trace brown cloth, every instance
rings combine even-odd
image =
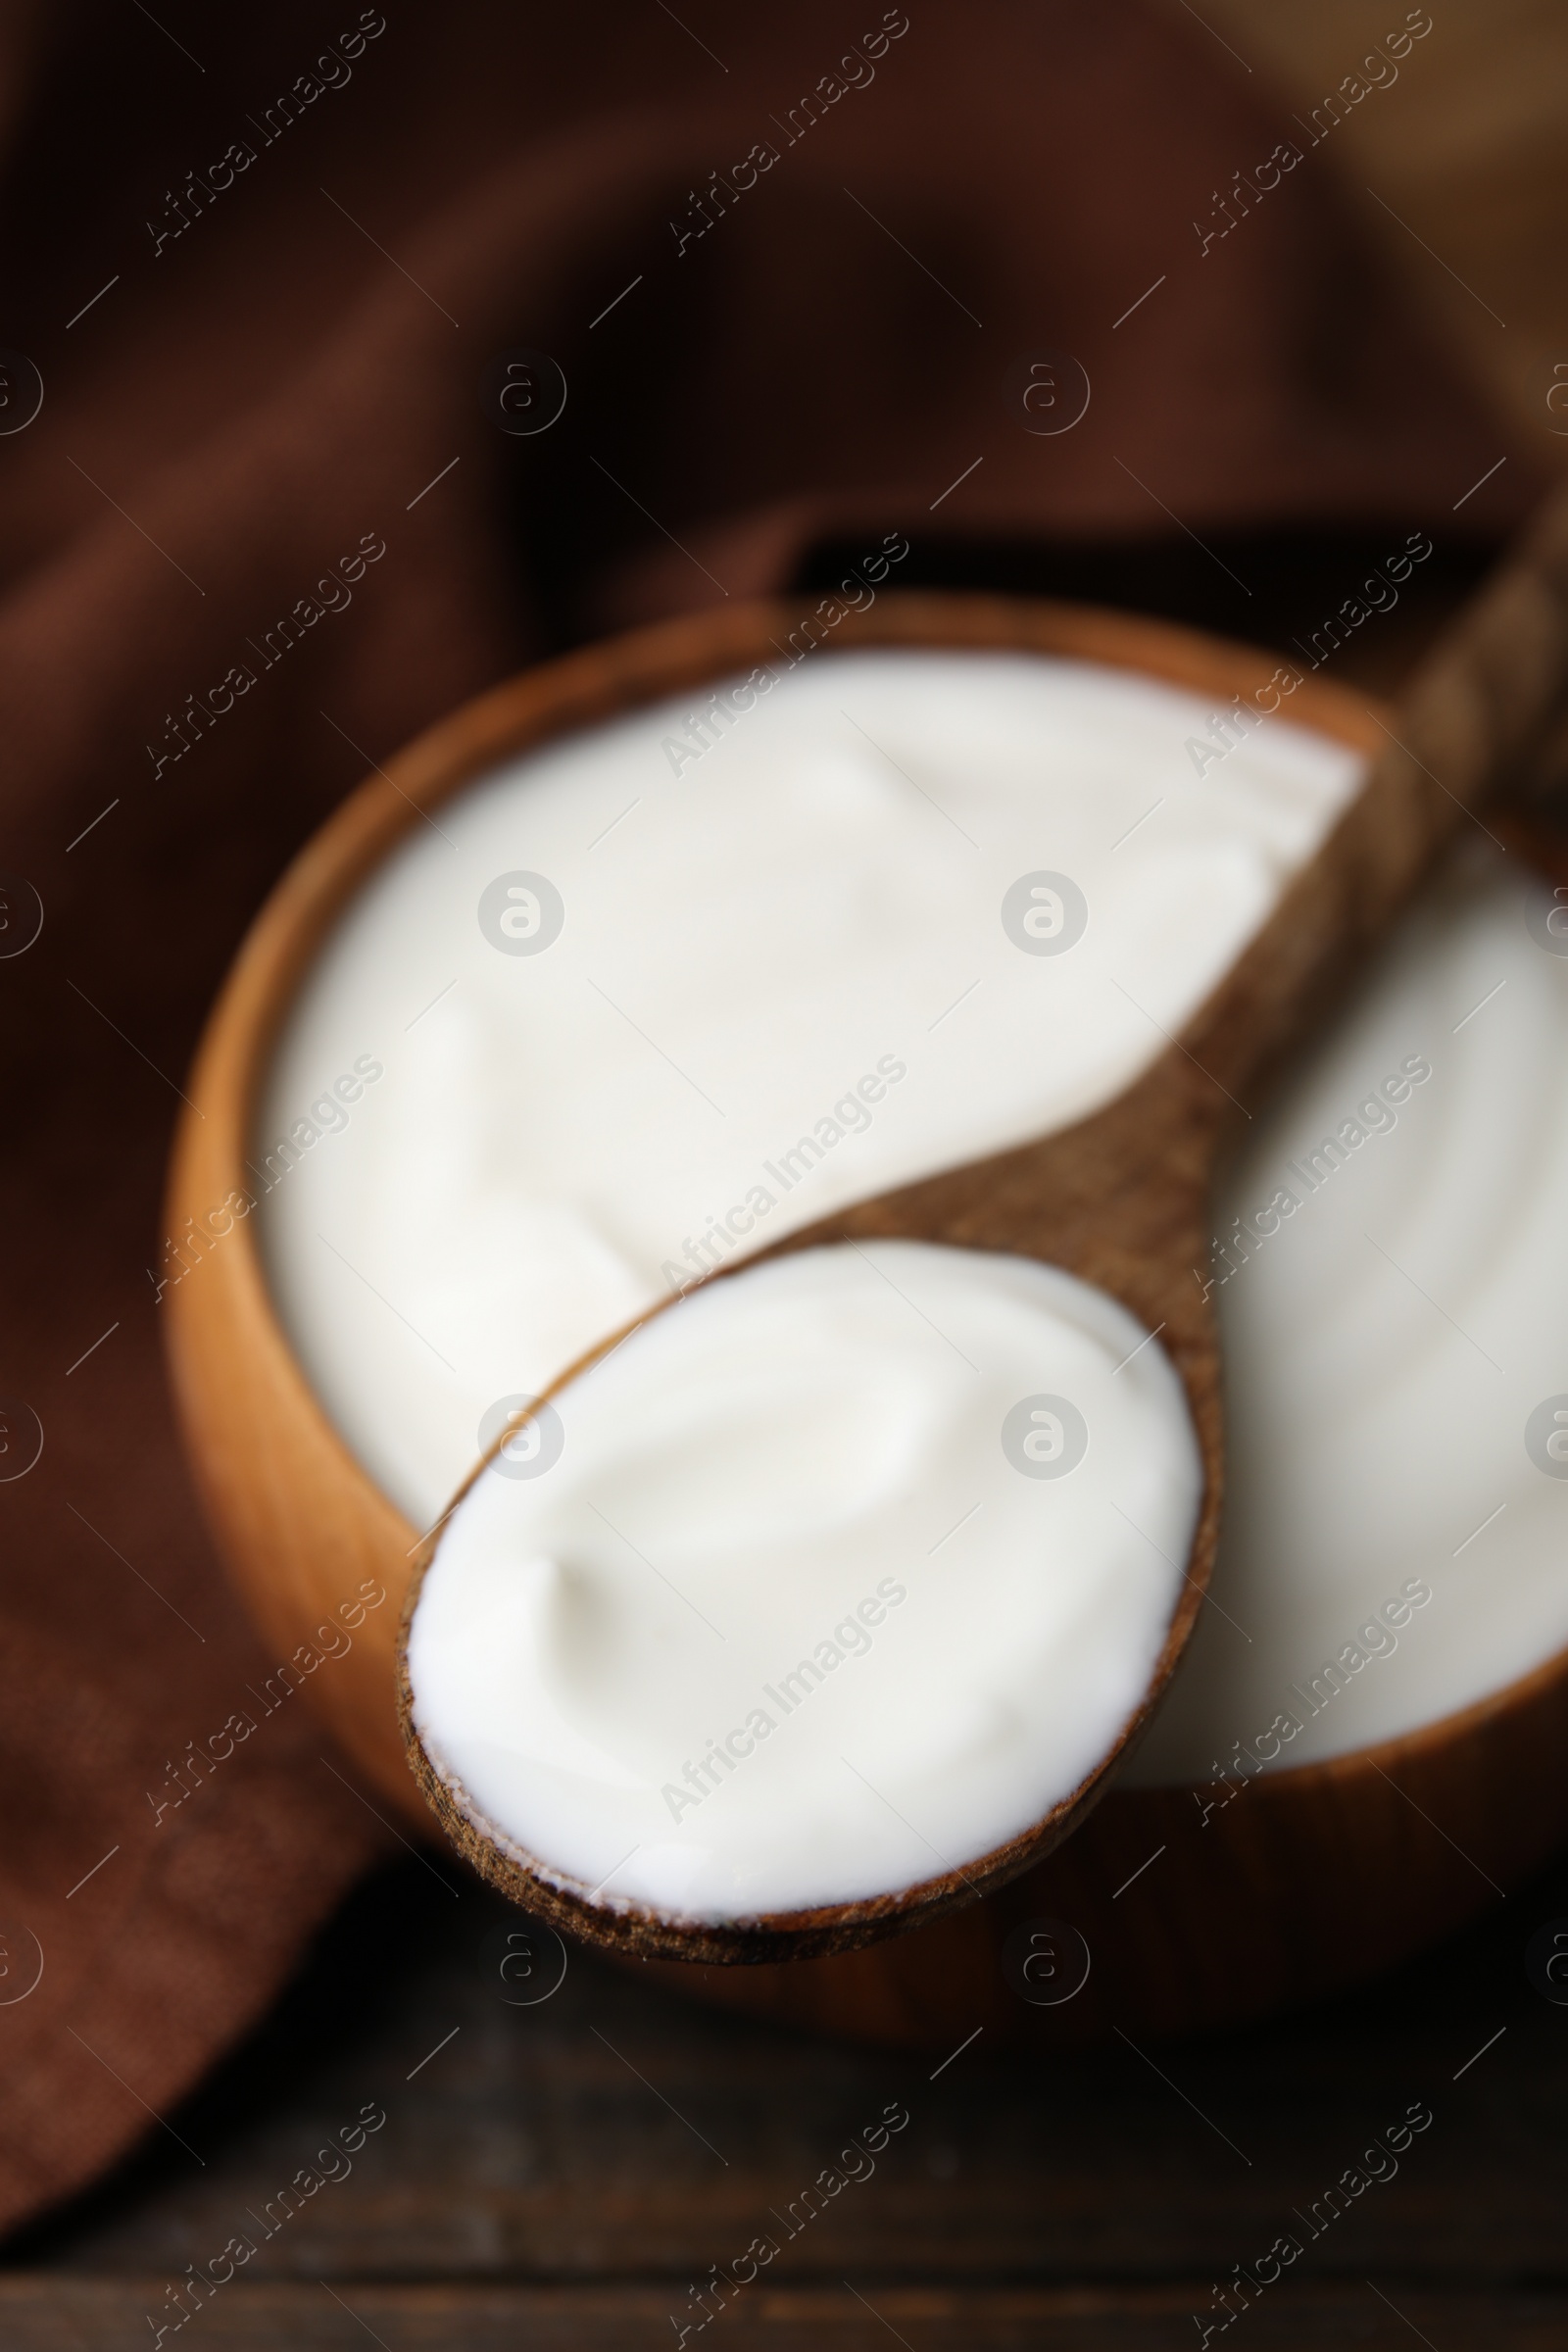
[[[0,963],[7,1135],[0,1394],[22,1401],[0,1439],[0,2218],[11,2222],[74,2188],[162,2118],[270,2000],[316,1924],[387,1839],[301,1701],[172,1794],[270,1665],[221,1580],[197,1517],[171,1418],[154,1290],[162,1167],[198,1026],[247,922],[285,861],[369,763],[465,697],[546,651],[630,619],[785,583],[823,534],[1053,538],[1210,536],[1252,523],[1438,525],[1509,444],[1410,328],[1335,209],[1327,160],[1188,13],[1120,0],[731,10],[613,0],[590,11],[447,5],[149,12],[65,0],[9,12],[0,46],[4,155],[0,340],[42,374],[42,410],[14,355],[0,383],[0,866],[39,894],[42,934]],[[521,348],[554,356],[570,390],[558,422],[518,437],[481,400],[486,370]],[[1029,431],[1019,386],[1041,354],[1079,362],[1093,396],[1070,431]],[[1465,508],[1478,531],[1511,523],[1529,487],[1516,461]],[[35,902],[12,886],[1,947],[25,937]],[[269,661],[268,631],[292,612],[304,633]]]

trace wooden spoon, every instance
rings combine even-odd
[[[415,1728],[407,1660],[409,1626],[441,1532],[428,1538],[416,1561],[399,1646],[399,1713],[409,1759],[428,1800],[473,1867],[516,1903],[588,1939],[635,1952],[697,1961],[769,1961],[844,1951],[976,1898],[1036,1863],[1079,1822],[1155,1708],[1188,1641],[1214,1558],[1224,1477],[1219,1338],[1199,1270],[1209,1260],[1207,1209],[1217,1157],[1266,1070],[1329,1013],[1446,842],[1505,778],[1526,768],[1563,706],[1568,669],[1568,506],[1558,505],[1469,606],[1425,665],[1359,795],[1178,1040],[1116,1102],[1069,1130],[880,1196],[828,1217],[708,1278],[729,1281],[765,1258],[825,1244],[888,1237],[1017,1253],[1061,1267],[1120,1298],[1161,1341],[1183,1381],[1201,1451],[1204,1491],[1181,1597],[1142,1703],[1115,1744],[1076,1788],[1032,1827],[983,1857],[893,1894],[716,1925],[659,1916],[643,1907],[601,1901],[494,1841],[461,1788],[430,1763]],[[551,1398],[626,1335],[619,1332],[561,1377]],[[529,1415],[511,1423],[460,1495]]]

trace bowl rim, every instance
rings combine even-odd
[[[190,1093],[202,1109],[182,1112],[170,1167],[168,1230],[192,1222],[188,1203],[245,1194],[255,1108],[279,1035],[328,935],[356,895],[432,810],[523,753],[697,686],[715,687],[753,662],[760,639],[779,651],[833,599],[777,598],[708,609],[589,645],[520,672],[465,703],[377,766],[316,829],[279,877],[248,929],[209,1018],[193,1065]],[[1066,602],[962,591],[885,590],[868,609],[843,612],[808,652],[910,651],[1035,655],[1119,668],[1229,700],[1244,680],[1296,676],[1285,716],[1372,756],[1384,741],[1374,699],[1301,670],[1273,651],[1117,610]],[[407,1625],[443,1522],[514,1431],[510,1423],[468,1472],[432,1530],[416,1531],[375,1487],[318,1401],[275,1309],[250,1214],[255,1198],[221,1235],[222,1290],[295,1419],[311,1423],[318,1449],[410,1563],[395,1650],[396,1693],[383,1691],[387,1732],[403,1718],[402,1810],[428,1830],[432,1811],[482,1873],[518,1900],[525,1879],[497,1873],[413,1733],[406,1664]],[[694,1947],[689,1922],[663,1941],[661,1916],[635,1904],[616,1909],[550,1891],[553,1873],[538,1863],[526,1873],[524,1899],[581,1936],[702,1960],[805,1956],[846,1948],[824,1920],[845,1905],[796,1915],[783,1935],[745,1921]],[[1493,1691],[1373,1745],[1252,1775],[1283,1794],[1334,1788],[1377,1758],[1412,1762],[1476,1733],[1491,1716],[1530,1701],[1568,1671],[1568,1645]],[[190,1342],[196,1296],[173,1286],[168,1336],[187,1448],[250,1615],[264,1614],[255,1580],[239,1572],[203,1459],[211,1414],[193,1396],[202,1374]],[[947,1873],[920,1886],[850,1906],[885,1935],[953,1905]],[[1038,1835],[1029,1833],[966,1867],[989,1891],[1043,1858]],[[1094,1776],[1091,1803],[1115,1788],[1130,1745],[1125,1736]],[[385,1750],[370,1737],[348,1744],[388,1789]],[[612,1334],[553,1381],[548,1395],[614,1342]],[[1175,1781],[1137,1785],[1137,1791],[1207,1786]],[[492,1829],[481,1845],[504,1853]]]

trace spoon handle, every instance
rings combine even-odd
[[[1434,646],[1391,721],[1377,720],[1387,739],[1358,797],[1184,1036],[1185,1049],[1219,1091],[1208,1098],[1212,1117],[1225,1115],[1223,1097],[1243,1103],[1267,1067],[1322,1023],[1443,849],[1466,827],[1496,841],[1479,812],[1507,785],[1538,793],[1550,785],[1568,742],[1568,491],[1552,498]]]

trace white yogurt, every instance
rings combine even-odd
[[[1221,1241],[1284,1188],[1298,1203],[1246,1258],[1233,1246],[1214,1270],[1226,1362],[1229,1469],[1221,1545],[1211,1594],[1165,1704],[1125,1777],[1168,1785],[1250,1776],[1358,1749],[1449,1714],[1500,1689],[1568,1643],[1568,1446],[1549,1442],[1568,1422],[1568,955],[1547,888],[1477,837],[1425,895],[1348,1013],[1268,1111],[1224,1189]]]
[[[255,1132],[261,1237],[275,1300],[301,1364],[347,1444],[393,1501],[431,1524],[510,1405],[540,1391],[586,1348],[696,1276],[859,1199],[1063,1126],[1108,1102],[1150,1064],[1226,970],[1355,788],[1360,762],[1340,744],[1273,719],[1215,760],[1205,702],[1101,665],[996,654],[823,655],[787,674],[695,760],[683,702],[644,711],[516,760],[419,825],[357,897],[308,976],[278,1044]]]
[[[803,1251],[710,1286],[651,1320],[547,1407],[539,1427],[482,1475],[445,1528],[414,1619],[409,1655],[416,1721],[427,1752],[495,1841],[599,1899],[707,1920],[733,1919],[891,1892],[971,1863],[1041,1819],[1105,1758],[1145,1694],[1176,1603],[1201,1488],[1200,1462],[1176,1373],[1131,1315],[1090,1285],[1014,1257],[885,1242]]]

